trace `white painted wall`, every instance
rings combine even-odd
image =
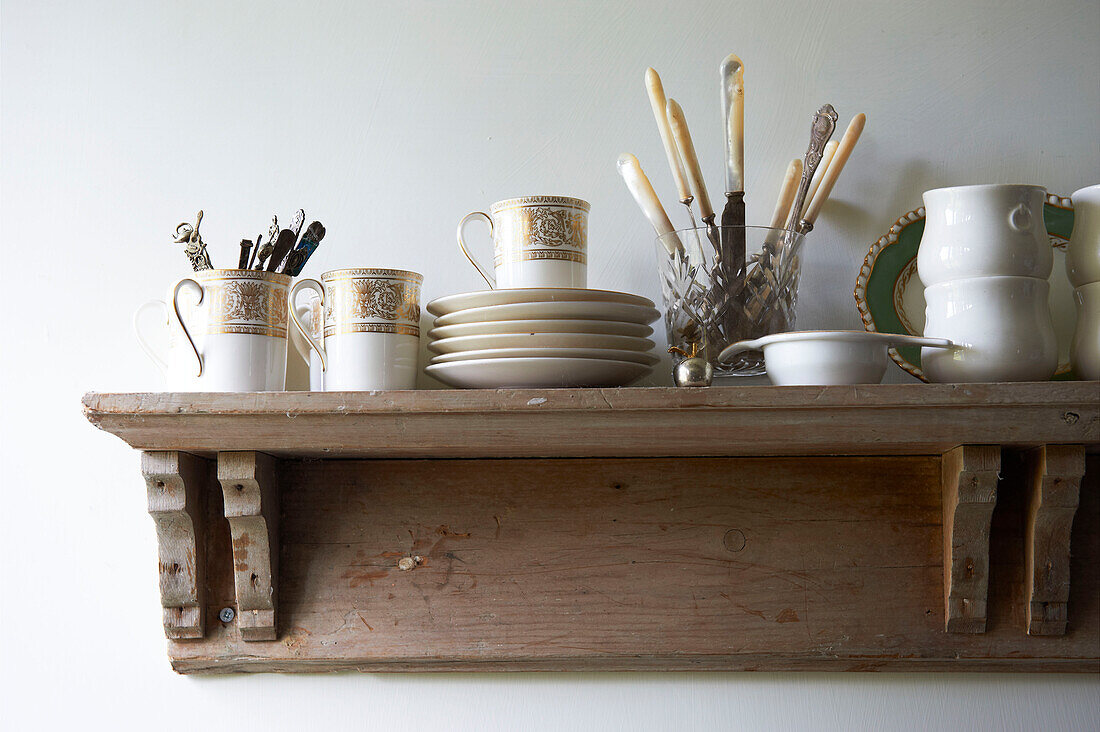
[[[767,217],[786,161],[803,151],[810,114],[825,100],[836,105],[844,124],[857,110],[868,113],[868,129],[811,241],[804,280],[802,325],[858,327],[851,288],[866,248],[929,187],[970,182],[1036,182],[1066,195],[1100,176],[1100,5],[1096,1],[710,2],[62,2],[4,0],[0,18],[2,57],[2,285],[9,311],[0,367],[2,668],[0,727],[7,729],[149,729],[542,728],[1097,729],[1100,687],[1095,677],[907,675],[593,674],[182,678],[168,670],[159,620],[152,525],[146,514],[137,453],[83,421],[78,399],[85,390],[156,390],[159,380],[130,337],[130,312],[186,270],[181,252],[168,242],[175,224],[205,208],[203,231],[218,262],[232,262],[239,237],[262,231],[273,210],[286,218],[299,206],[325,222],[329,233],[309,272],[341,266],[401,266],[426,273],[425,298],[480,287],[452,240],[459,216],[503,197],[562,192],[591,200],[591,284],[657,296],[650,232],[615,173],[614,158],[626,149],[639,155],[666,200],[672,192],[643,88],[643,70],[653,64],[688,113],[714,191],[722,181],[717,66],[734,49],[746,60],[749,218]]]

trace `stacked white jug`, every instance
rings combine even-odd
[[[1067,273],[1074,290],[1077,318],[1070,354],[1073,371],[1080,379],[1100,380],[1100,185],[1093,185],[1076,191],[1071,198],[1074,208],[1074,225],[1070,242],[1067,248],[1066,265]]]
[[[932,382],[988,382],[1048,380],[1057,370],[1058,353],[1049,300],[1053,255],[1043,220],[1044,187],[1024,185],[978,185],[938,189],[925,192],[925,228],[917,256],[918,274],[925,287],[926,311],[925,336],[950,339],[957,345],[953,350],[922,349],[922,368]]]

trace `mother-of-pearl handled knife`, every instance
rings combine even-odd
[[[683,248],[674,234],[674,229],[648,178],[643,171],[637,158],[632,153],[623,153],[618,157],[617,168],[637,204],[651,224],[663,244],[670,254]]]
[[[684,163],[693,194],[699,205],[701,217],[706,223],[712,223],[715,213],[706,189],[700,165],[682,108],[674,99],[668,99],[666,111],[673,137],[681,157]]]
[[[652,109],[668,162],[676,186],[679,200],[690,205],[692,196],[687,180],[683,162],[679,153],[670,128],[666,108],[667,102],[660,77],[653,68],[647,68],[645,78],[647,90]]]

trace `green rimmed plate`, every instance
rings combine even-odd
[[[871,247],[858,274],[854,294],[865,330],[875,332],[923,335],[925,308],[923,287],[917,275],[917,252],[924,229],[925,209],[921,207],[902,216]],[[1050,299],[1059,349],[1059,366],[1053,380],[1070,379],[1069,350],[1076,319],[1072,288],[1065,271],[1065,251],[1073,226],[1073,209],[1069,198],[1048,194],[1044,207],[1044,220],[1054,253]],[[921,368],[920,349],[912,347],[889,348],[890,356],[901,368],[923,381],[927,381]]]

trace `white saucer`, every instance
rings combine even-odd
[[[628,385],[650,372],[651,368],[642,364],[599,359],[546,358],[503,358],[499,359],[483,359],[428,365],[424,372],[448,385],[461,388],[551,388],[574,387],[614,387]]]
[[[473,335],[483,335],[501,333],[513,334],[532,333],[563,333],[568,332],[630,336],[646,338],[653,333],[653,329],[646,325],[616,321],[559,319],[546,319],[544,320],[507,320],[446,326],[430,330],[427,334],[429,338],[437,339]]]
[[[480,359],[499,358],[535,358],[539,357],[600,359],[624,361],[652,366],[659,362],[660,358],[649,353],[615,349],[569,348],[501,348],[457,352],[434,356],[431,360],[431,364]]]
[[[643,307],[654,307],[654,303],[647,298],[627,293],[603,290],[572,288],[515,288],[509,289],[486,290],[452,295],[435,299],[426,305],[426,311],[437,316],[468,309],[518,303],[579,301],[590,302],[611,302],[636,305]]]
[[[587,348],[629,350],[639,352],[651,351],[655,343],[648,339],[626,336],[574,333],[537,333],[535,334],[496,334],[455,337],[432,341],[428,344],[428,349],[434,353],[452,353],[464,351],[503,348]]]
[[[632,304],[605,302],[569,302],[538,302],[505,304],[461,310],[437,317],[434,326],[441,327],[460,324],[510,320],[556,319],[584,319],[649,324],[662,317],[656,308]]]

